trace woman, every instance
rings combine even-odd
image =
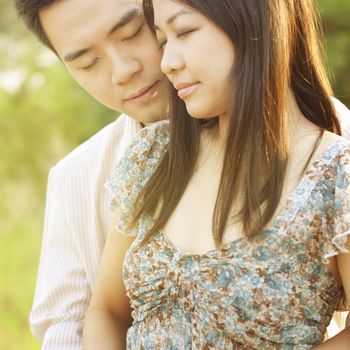
[[[350,341],[350,328],[322,344],[324,333],[334,311],[350,293],[349,250],[350,216],[350,144],[337,135],[341,132],[330,99],[331,93],[317,50],[316,25],[312,0],[144,0],[144,9],[149,23],[153,25],[163,53],[161,68],[173,85],[170,122],[164,121],[142,130],[117,167],[108,185],[114,196],[112,206],[116,219],[107,241],[94,295],[87,316],[84,332],[85,349],[109,349],[124,348],[132,349],[346,349]]]

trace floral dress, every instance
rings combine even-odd
[[[350,143],[340,138],[314,163],[303,177],[272,225],[250,241],[243,237],[228,243],[221,248],[212,250],[204,254],[189,254],[179,249],[160,230],[141,250],[133,251],[152,224],[152,218],[144,216],[131,228],[129,224],[136,196],[152,174],[165,151],[169,140],[167,120],[142,129],[119,163],[107,185],[113,195],[111,207],[118,219],[117,230],[136,237],[124,260],[123,277],[132,308],[133,323],[127,334],[127,350],[227,349],[309,349],[322,342],[324,334],[334,312],[343,300],[345,292],[326,267],[327,259],[342,252],[346,252],[345,243],[350,230]]]

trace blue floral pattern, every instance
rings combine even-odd
[[[324,155],[310,167],[278,216],[273,225],[250,241],[244,237],[228,243],[221,248],[199,255],[187,254],[179,249],[160,231],[139,250],[133,251],[152,224],[152,218],[143,216],[136,225],[131,226],[130,221],[137,194],[152,174],[165,151],[169,140],[167,120],[142,129],[118,165],[107,185],[113,193],[112,210],[119,218],[117,229],[136,238],[126,255],[123,270],[123,278],[133,311],[133,324],[127,335],[127,350],[180,349],[274,349],[295,350],[310,349],[321,342],[332,315],[344,298],[343,289],[327,269],[327,258],[346,251],[345,244],[350,231],[350,143],[340,138],[330,146]]]

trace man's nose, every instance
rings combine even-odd
[[[134,76],[142,70],[142,63],[138,59],[131,56],[121,54],[117,52],[113,52],[110,57],[112,66],[112,77],[111,77],[113,85],[122,85],[126,83],[131,80]]]

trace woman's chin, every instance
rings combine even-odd
[[[205,111],[195,109],[187,108],[187,111],[190,116],[195,119],[207,119],[216,118],[216,115],[209,113]]]

